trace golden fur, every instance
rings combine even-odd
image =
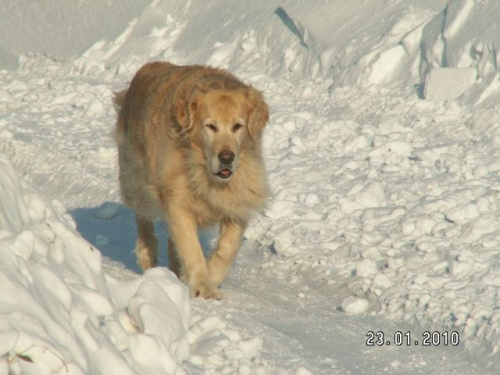
[[[145,64],[136,74],[128,89],[115,95],[115,103],[118,116],[116,129],[119,157],[121,191],[125,204],[135,210],[138,234],[135,251],[142,270],[157,265],[157,244],[152,221],[157,218],[166,219],[170,234],[168,249],[170,267],[190,288],[192,295],[207,298],[221,298],[218,289],[227,274],[237,252],[251,212],[263,207],[268,191],[261,151],[261,133],[268,119],[268,108],[259,92],[224,70],[201,66],[179,66],[164,62]],[[220,237],[217,248],[208,260],[204,258],[197,234],[197,227],[220,224]]]

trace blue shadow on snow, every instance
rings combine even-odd
[[[100,250],[103,256],[124,264],[126,268],[137,273],[142,272],[136,262],[136,258],[133,252],[137,237],[135,218],[134,211],[121,204],[106,202],[99,207],[81,208],[67,211],[73,218],[77,226],[77,229],[84,238],[95,247]],[[155,222],[155,232],[159,242],[159,266],[163,266],[168,267],[168,260],[166,247],[169,235],[165,224],[162,220]],[[215,240],[217,236],[213,230],[203,231],[200,233],[200,240],[206,256],[210,253],[210,248],[213,248]]]

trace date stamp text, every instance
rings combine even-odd
[[[420,335],[415,335],[410,331],[397,331],[388,335],[382,331],[368,331],[366,334],[366,346],[388,346],[392,345],[399,346],[421,346],[425,347],[446,346],[459,346],[460,342],[459,332],[455,331],[431,331],[425,331]]]

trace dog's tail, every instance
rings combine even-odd
[[[114,92],[113,102],[114,106],[114,108],[117,114],[120,114],[128,89],[126,89],[118,92]]]
[[[122,110],[127,92],[127,89],[119,92],[114,92],[113,103],[114,108],[118,116],[116,124],[115,135],[116,140],[120,143],[121,137],[126,131],[126,123],[123,115]]]

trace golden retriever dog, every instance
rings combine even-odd
[[[225,70],[202,66],[178,66],[164,61],[145,64],[136,74],[127,90],[115,94],[115,105],[118,115],[116,130],[119,158],[121,192],[125,204],[135,210],[138,234],[135,250],[140,267],[144,270],[156,266],[158,259],[158,242],[154,233],[153,220],[160,218],[167,221],[169,231],[168,255],[170,267],[189,287],[192,296],[220,299],[219,287],[225,278],[237,253],[251,213],[263,207],[268,193],[265,169],[261,153],[261,134],[269,118],[269,110],[260,92],[242,82]],[[220,236],[217,247],[208,260],[204,257],[197,233],[198,228],[220,224]]]

